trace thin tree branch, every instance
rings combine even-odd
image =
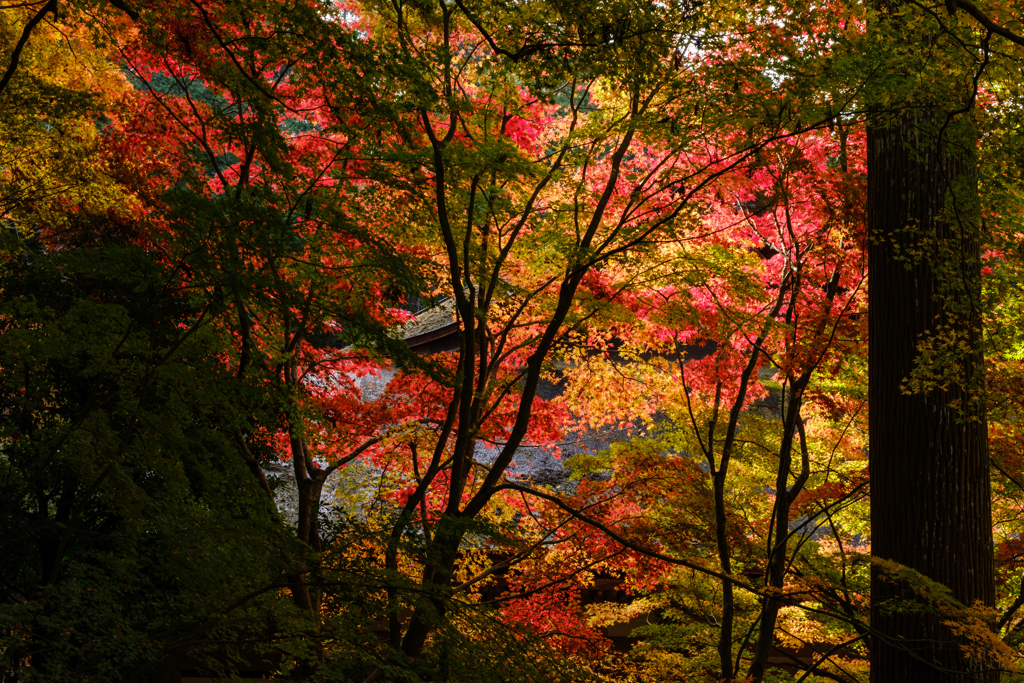
[[[17,69],[22,52],[36,26],[45,18],[46,14],[52,12],[56,17],[57,11],[57,0],[49,0],[28,22],[23,29],[22,34],[11,55],[10,62],[2,78],[0,78],[0,93],[2,93],[8,84]]]
[[[996,24],[987,16],[974,5],[966,0],[946,0],[947,6],[953,10],[958,9],[962,9],[971,16],[988,31],[994,34],[1001,36],[1020,46],[1024,46],[1024,37]]]

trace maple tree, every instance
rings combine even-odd
[[[472,56],[497,44],[470,10],[461,30],[456,9],[441,5],[433,18],[413,12],[353,19],[374,40],[405,46],[398,56],[403,79],[388,85],[394,67],[384,58],[377,87],[406,94],[403,111],[377,113],[368,132],[346,118],[364,115],[358,108],[336,106],[340,83],[351,82],[355,103],[372,99],[355,88],[367,81],[338,73],[353,68],[353,59],[317,63],[316,74],[330,76],[330,90],[316,82],[295,90],[263,41],[251,52],[225,47],[218,31],[257,35],[262,26],[237,15],[214,27],[207,10],[175,16],[188,52],[166,56],[127,52],[132,75],[150,92],[149,115],[135,117],[144,127],[160,120],[154,112],[169,113],[185,138],[168,138],[164,158],[179,158],[178,172],[187,169],[188,151],[199,142],[208,178],[194,170],[177,181],[192,187],[169,197],[184,200],[188,215],[171,207],[175,248],[209,261],[188,257],[193,287],[232,290],[238,374],[269,369],[266,382],[282,384],[293,405],[285,409],[287,456],[294,464],[299,490],[297,537],[313,550],[321,550],[316,527],[319,489],[330,472],[358,455],[395,460],[395,423],[435,425],[440,431],[421,463],[418,441],[410,441],[403,469],[411,480],[397,501],[403,508],[387,530],[385,570],[399,572],[400,546],[419,507],[428,545],[422,583],[429,601],[417,603],[404,634],[398,619],[405,598],[388,589],[391,646],[418,658],[431,631],[445,622],[448,590],[464,538],[493,496],[507,486],[501,480],[524,438],[534,444],[557,435],[536,392],[548,353],[575,323],[592,315],[575,295],[593,266],[641,251],[654,234],[660,239],[684,222],[686,202],[718,175],[750,158],[760,143],[733,150],[724,139],[716,148],[708,114],[678,93],[682,55],[668,43],[651,42],[640,23],[635,44],[590,40],[589,26],[569,26],[561,40],[584,45],[571,59],[588,59],[594,72],[586,79],[572,73],[553,88],[549,74],[530,91],[498,81],[503,66],[482,58],[477,72]],[[359,260],[380,254],[377,235],[345,222],[345,213],[373,214],[381,197],[408,202],[409,211],[387,219],[421,228],[443,252],[428,252],[454,301],[463,346],[437,388],[439,402],[405,401],[406,411],[370,412],[361,403],[357,420],[340,403],[356,386],[337,377],[365,371],[365,361],[316,347],[314,335],[336,331],[339,322],[364,330],[368,319],[394,316],[365,303],[387,297],[376,278],[395,279],[395,261],[367,268],[371,285],[358,291]],[[233,236],[238,228],[263,231],[293,220],[302,241],[258,243]],[[294,574],[295,603],[320,619],[318,600]],[[500,455],[483,471],[474,457],[479,439],[499,443]],[[321,414],[356,429],[314,441],[312,430],[327,428]],[[316,131],[283,140],[291,116],[299,112]],[[232,283],[218,280],[223,263],[255,272]],[[661,12],[646,18],[658,31],[677,35]],[[603,87],[603,70],[614,68],[622,94]],[[206,63],[220,44],[230,64],[220,70]],[[638,55],[632,74],[622,71],[622,52],[629,47]],[[390,389],[386,399],[418,389],[417,373],[407,373],[411,387]],[[339,281],[330,270],[342,262],[358,278]],[[436,84],[431,69],[441,54],[444,78]],[[223,257],[206,241],[209,234],[228,247]],[[570,214],[578,227],[574,240],[562,227]],[[251,455],[252,471],[269,493],[265,477]],[[265,272],[266,300],[252,286]],[[270,85],[254,84],[255,78],[274,72]],[[455,215],[468,215],[467,229],[454,223]],[[194,219],[218,218],[212,230]],[[362,149],[372,139],[375,150],[368,160]],[[359,302],[362,319],[353,320],[353,301]],[[678,115],[653,121],[652,111]],[[258,306],[259,329],[248,319]],[[201,209],[204,199],[222,210]],[[690,20],[684,4],[677,20]],[[764,136],[779,135],[771,123]]]
[[[621,333],[616,355],[629,360],[630,373],[594,358],[578,357],[581,370],[569,382],[579,414],[615,418],[636,414],[650,435],[625,450],[644,444],[641,471],[664,484],[641,478],[640,510],[652,505],[650,497],[668,496],[666,528],[641,526],[640,535],[663,535],[673,552],[707,574],[720,577],[721,613],[716,641],[719,677],[732,679],[746,657],[752,679],[762,679],[785,589],[799,595],[822,569],[808,558],[806,543],[818,548],[821,527],[830,525],[840,547],[854,545],[844,524],[863,529],[863,521],[840,512],[863,499],[866,480],[857,435],[860,398],[811,378],[821,373],[841,377],[859,338],[859,296],[865,272],[861,257],[862,222],[859,217],[858,141],[840,129],[832,141],[828,134],[766,147],[759,164],[718,187],[717,210],[704,218],[705,234],[689,235],[655,280],[660,285],[632,303],[640,318]],[[689,473],[680,481],[648,454],[668,448],[680,454],[676,468]],[[861,604],[826,593],[825,600],[859,620]],[[625,489],[639,464],[628,454],[623,462],[625,482],[616,475],[609,486]],[[638,398],[640,403],[611,403],[612,415],[600,409],[608,392]],[[776,492],[774,504],[752,505],[748,496],[760,487]],[[737,587],[762,597],[760,609],[735,594]],[[748,629],[737,652],[736,622]],[[737,573],[764,576],[763,591],[755,578],[736,580]],[[763,453],[777,453],[777,465],[765,467]],[[838,470],[831,469],[838,452],[845,465]],[[794,528],[792,514],[799,510],[804,520]],[[804,554],[788,552],[791,542]],[[707,279],[708,270],[719,274],[719,279]],[[700,520],[714,520],[705,531]],[[696,583],[706,592],[706,578]],[[820,563],[828,554],[814,553]]]

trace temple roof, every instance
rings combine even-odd
[[[415,318],[404,324],[400,327],[402,336],[410,348],[422,347],[432,342],[437,342],[457,333],[459,326],[456,315],[455,302],[454,297],[449,297],[428,308],[414,314]],[[436,348],[428,349],[424,348],[419,350],[429,353],[446,349]]]

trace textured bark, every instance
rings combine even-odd
[[[868,130],[869,327],[869,382],[872,555],[897,562],[949,587],[960,604],[994,603],[993,558],[986,422],[980,395],[983,369],[979,313],[976,304],[980,278],[975,201],[972,195],[973,151],[970,142],[956,147],[938,142],[936,126],[928,114],[907,114],[888,126]],[[914,598],[908,587],[889,582],[876,565],[872,574],[872,604],[871,683],[902,683],[912,681],[996,680],[979,672],[979,661],[963,659],[956,640],[938,615],[909,611],[886,612],[887,601]],[[965,335],[971,352],[962,358],[960,381],[922,393],[904,394],[900,385],[913,369],[920,337],[941,325],[951,325]],[[905,258],[914,249],[922,250],[922,258]]]

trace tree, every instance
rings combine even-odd
[[[216,361],[217,336],[204,327],[204,314],[166,289],[173,275],[148,259],[141,250],[114,242],[115,225],[92,225],[105,233],[105,244],[65,248],[56,253],[28,252],[2,269],[3,381],[0,392],[3,408],[2,604],[0,608],[5,675],[19,681],[54,680],[68,675],[94,681],[148,675],[167,652],[219,637],[226,648],[273,613],[284,622],[288,616],[259,596],[272,598],[290,550],[287,540],[276,531],[271,510],[254,485],[250,485],[235,451],[223,393],[247,392]],[[226,615],[251,619],[246,626],[222,621]]]
[[[863,264],[859,135],[849,138],[841,123],[837,131],[802,135],[765,147],[755,162],[717,184],[699,232],[687,235],[676,251],[663,250],[663,266],[646,271],[645,288],[610,299],[637,316],[625,325],[622,311],[612,317],[617,336],[614,353],[605,360],[585,350],[566,357],[574,371],[565,379],[575,412],[588,420],[633,417],[647,434],[619,447],[617,457],[594,457],[589,467],[611,467],[615,473],[601,494],[619,503],[607,509],[593,505],[594,488],[574,499],[583,509],[665,562],[676,562],[706,575],[684,579],[668,564],[659,571],[683,608],[695,616],[710,579],[717,579],[721,610],[711,626],[686,637],[672,649],[689,648],[692,668],[708,667],[696,640],[715,638],[717,678],[741,678],[741,665],[753,680],[762,680],[776,637],[783,594],[806,592],[835,613],[852,619],[855,633],[834,623],[836,643],[864,636],[863,614],[845,574],[856,572],[841,550],[854,544],[852,530],[867,527],[853,512],[864,505],[865,471],[857,466],[857,392],[836,391],[837,380],[856,359]],[[817,583],[840,560],[842,581]],[[820,539],[824,527],[840,551],[831,556]],[[633,271],[624,269],[605,278],[635,279]],[[843,468],[832,468],[837,452],[845,462]],[[786,598],[790,613],[802,602]]]
[[[874,29],[882,42],[904,35],[906,22],[919,22],[921,29],[908,52],[889,66],[900,111],[876,117],[868,132],[868,206],[870,285],[869,318],[870,453],[872,480],[872,552],[876,557],[913,569],[948,588],[953,598],[963,605],[994,605],[988,445],[985,414],[979,216],[976,174],[977,134],[970,116],[989,55],[991,30],[982,37],[965,22],[944,24],[919,15],[908,5],[884,4]],[[877,564],[872,577],[872,681],[923,679],[959,680],[993,664],[964,656],[956,636],[935,604],[920,610],[907,607],[919,598],[912,587],[890,574],[885,564]],[[928,93],[908,87],[905,77],[912,72],[914,79],[927,62]]]
[[[133,92],[103,47],[86,31],[70,25],[65,33],[44,24],[24,51],[0,102],[3,137],[2,213],[4,226],[0,256],[0,367],[0,470],[1,486],[0,634],[4,680],[112,680],[161,676],[154,668],[169,652],[217,639],[226,657],[238,656],[246,640],[272,620],[286,628],[290,615],[274,597],[293,547],[275,523],[275,511],[249,481],[233,437],[236,422],[224,397],[257,394],[257,386],[234,378],[220,359],[222,339],[212,324],[219,304],[195,298],[182,283],[180,263],[159,250],[151,237],[157,226],[129,185],[117,181],[126,161],[118,146],[119,115],[132,105]],[[13,27],[4,13],[5,38]]]

